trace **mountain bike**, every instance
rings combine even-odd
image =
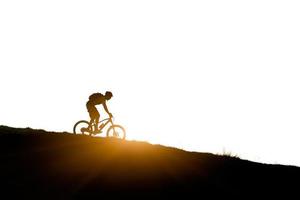
[[[89,124],[91,123],[85,120],[81,120],[76,123],[75,124],[73,128],[73,133],[76,134],[80,134],[93,136],[94,135],[101,134],[105,128],[106,127],[109,125],[109,126],[106,132],[106,137],[112,137],[121,139],[125,139],[126,137],[126,133],[125,129],[121,125],[115,124],[113,123],[113,119],[114,118],[110,117],[99,121],[98,126],[99,127],[97,133],[95,130],[95,123]]]

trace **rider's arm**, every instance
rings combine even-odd
[[[112,116],[112,115],[109,111],[107,107],[106,102],[104,102],[103,105],[104,109],[107,113],[108,115]]]

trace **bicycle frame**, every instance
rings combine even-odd
[[[113,123],[114,118],[113,117],[109,117],[99,121],[97,127],[94,125],[96,125],[94,121],[93,122],[89,122],[85,120],[81,120],[76,123],[75,124],[73,128],[73,133],[76,134],[80,134],[89,135],[91,136],[96,135],[102,133],[102,130],[107,128],[106,133],[106,137],[113,137],[118,138],[125,139],[126,135],[126,133],[125,128],[118,124],[114,124],[114,121]]]
[[[105,126],[106,128],[107,124],[111,123],[113,126],[113,122],[112,118],[107,118],[105,119],[104,119],[100,121],[99,121],[98,125],[99,125],[99,130],[102,130]],[[106,122],[102,125],[102,124],[105,120]],[[102,126],[100,127],[101,124]]]

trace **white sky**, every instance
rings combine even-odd
[[[300,91],[300,2],[284,0],[218,1],[159,0],[143,1],[75,1],[56,0],[46,1],[10,1],[0,1],[0,124],[18,127],[28,127],[59,131],[72,131],[73,124],[80,119],[88,119],[85,105],[89,95],[94,92],[104,92],[110,89],[115,95],[107,105],[116,118],[116,123],[120,123],[126,127],[129,139],[140,140],[196,151],[218,153],[225,151],[243,158],[261,162],[300,165]]]

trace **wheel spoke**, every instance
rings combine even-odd
[[[125,139],[126,135],[125,129],[122,126],[118,125],[114,125],[110,127],[107,132],[107,137],[112,137],[121,139]]]

